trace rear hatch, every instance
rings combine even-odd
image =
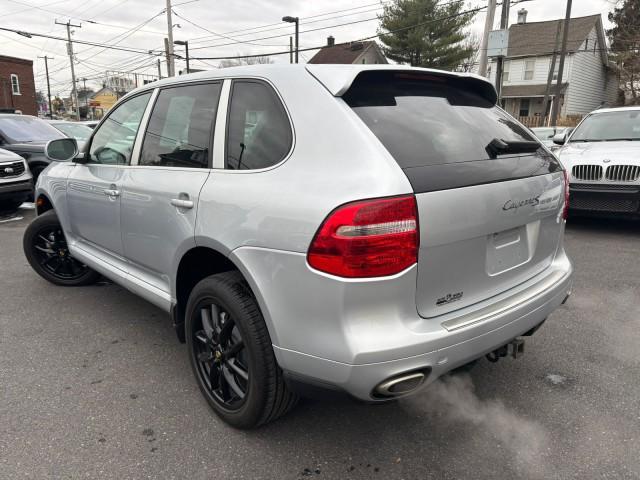
[[[431,71],[361,71],[343,96],[344,100],[371,130],[404,171],[416,194],[420,228],[420,242],[416,304],[419,314],[424,317],[434,317],[481,301],[506,291],[540,273],[550,265],[558,247],[563,226],[562,213],[564,189],[562,169],[556,159],[543,148],[531,132],[495,106],[495,91],[482,80]]]

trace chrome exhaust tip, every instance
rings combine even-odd
[[[415,371],[413,372],[407,373],[392,377],[382,382],[373,389],[372,396],[378,398],[389,398],[404,395],[418,389],[424,382],[429,372],[427,371]]]

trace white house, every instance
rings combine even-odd
[[[563,34],[564,20],[558,20],[526,23],[527,11],[523,9],[518,12],[518,23],[509,27],[509,41],[507,54],[505,58],[502,93],[502,107],[514,116],[525,117],[544,116],[549,114],[551,104],[548,105],[547,112],[543,112],[543,104],[558,28],[560,28],[560,40]],[[600,14],[585,17],[571,18],[569,27],[567,49],[568,54],[565,61],[560,99],[560,116],[575,115],[583,115],[602,106],[613,106],[617,104],[619,88],[615,66],[608,59],[602,20]],[[555,87],[560,59],[558,54],[555,67],[551,101],[555,101]],[[489,65],[489,77],[495,84],[495,72],[496,68],[495,59]]]

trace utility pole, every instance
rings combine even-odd
[[[549,116],[547,115],[547,111],[551,87],[553,80],[553,75],[555,70],[555,66],[557,57],[561,28],[561,21],[558,21],[555,44],[554,45],[554,49],[550,65],[544,99],[543,104],[544,125],[547,125],[547,120]]]
[[[47,92],[48,98],[49,114],[49,118],[51,119],[53,115],[51,96],[50,86],[50,82],[48,66],[48,59],[54,59],[53,57],[49,57],[45,55],[44,57],[37,57],[40,58],[44,58],[45,62],[45,67],[47,82]]]
[[[479,71],[479,75],[485,77],[487,76],[487,55],[488,39],[489,33],[493,27],[495,15],[496,4],[496,0],[488,0],[487,15],[486,15],[484,31],[480,48]]]
[[[560,55],[560,60],[554,100],[552,104],[551,121],[551,126],[556,126],[560,103],[560,98],[562,87],[562,79],[567,47],[569,25],[571,16],[572,0],[567,0],[567,5],[563,32],[562,47]]]
[[[175,75],[175,68],[173,52],[173,31],[172,17],[171,0],[166,0],[166,8],[168,31],[168,39],[165,43],[166,48],[168,41],[167,56],[167,62],[168,76],[171,77]]]
[[[158,80],[161,80],[162,78],[161,65],[161,61],[158,57],[157,61],[158,75]]]
[[[63,23],[56,20],[55,24],[61,25],[65,25],[67,29],[68,42],[67,47],[70,60],[72,79],[72,98],[75,103],[76,107],[76,119],[80,121],[80,116],[78,99],[74,66],[74,62],[73,45],[71,39],[71,27],[81,28],[81,25],[70,24],[70,21]]]
[[[170,77],[172,76],[171,64],[173,59],[173,55],[172,48],[170,50],[170,45],[169,40],[165,37],[164,39],[165,49],[167,68],[167,76]]]
[[[293,37],[290,36],[289,38],[290,54],[290,64],[293,64]]]
[[[496,90],[499,103],[501,99],[502,80],[504,61],[504,57],[498,57],[497,60],[495,86]],[[500,28],[502,30],[506,30],[508,27],[510,0],[503,0],[502,5]]]

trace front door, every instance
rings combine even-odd
[[[137,132],[151,93],[150,91],[132,98],[119,105],[109,113],[108,118],[101,124],[93,135],[87,155],[87,163],[75,165],[67,179],[67,202],[71,231],[71,241],[79,247],[86,249],[97,249],[104,254],[103,259],[109,262],[109,256],[121,257],[123,252],[120,225],[120,210],[123,174],[130,161]]]
[[[221,87],[221,82],[213,82],[164,88],[160,90],[151,114],[143,140],[139,158],[127,171],[122,186],[121,222],[124,253],[129,265],[131,275],[167,293],[171,292],[169,277],[177,257],[195,245],[195,225],[200,191],[210,174],[213,131]]]

